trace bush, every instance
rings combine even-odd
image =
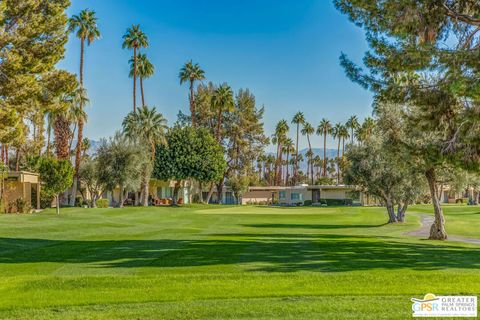
[[[305,206],[311,206],[312,204],[312,200],[305,200],[304,203]]]
[[[17,213],[30,213],[32,209],[23,198],[18,198],[15,204]]]
[[[109,206],[109,200],[104,198],[100,199],[99,198],[96,202],[98,208],[108,208]]]
[[[192,203],[196,204],[200,204],[201,203],[200,194],[197,193],[193,195],[192,199]]]
[[[349,204],[346,202],[349,200],[351,205],[351,199],[321,199],[320,202],[321,204],[325,204],[328,206],[341,206]]]
[[[40,194],[40,208],[43,209],[51,208],[54,197],[54,195],[49,192],[48,192],[42,188]]]
[[[75,202],[75,207],[82,207],[86,204],[83,198],[84,197],[78,196],[77,195]]]

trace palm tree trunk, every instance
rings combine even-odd
[[[222,109],[223,108],[219,107],[218,116],[217,126],[216,135],[217,140],[220,144],[221,138],[221,131],[222,113]]]
[[[327,175],[326,171],[327,169],[326,151],[326,142],[327,130],[324,130],[324,149],[323,166],[323,176],[326,177]]]
[[[133,108],[135,114],[136,112],[136,87],[137,69],[137,49],[138,48],[134,47],[134,68],[133,87]]]
[[[143,87],[143,77],[141,77],[139,78],[140,84],[141,96],[142,102],[142,106],[145,106],[144,88]]]
[[[194,97],[194,84],[193,80],[190,80],[190,97],[189,97],[191,117],[192,125],[193,128],[197,127],[196,126],[196,115]]]
[[[86,39],[82,38],[79,40],[81,41],[80,54],[80,68],[79,75],[80,87],[83,87],[83,77],[84,59],[84,48],[85,40]]]
[[[340,144],[341,140],[340,142],[340,136],[338,141],[337,158],[337,185],[339,184],[340,180]]]
[[[354,129],[352,126],[351,131],[351,143],[353,146],[354,134]]]
[[[314,183],[313,164],[313,152],[311,146],[311,144],[308,133],[307,135],[307,139],[309,147],[310,155],[310,161],[311,165],[310,166],[311,182],[312,186]]]
[[[290,149],[288,146],[287,150],[286,163],[286,174],[285,185],[288,185],[289,175],[289,155]]]
[[[15,167],[15,171],[19,171],[20,154],[20,152],[19,147],[17,147],[16,150],[16,157],[15,161],[16,163]]]
[[[299,124],[297,124],[296,141],[296,149],[295,164],[293,176],[294,176],[293,180],[293,184],[295,185],[297,184],[298,172],[298,151],[299,133]]]
[[[79,176],[79,170],[81,162],[81,155],[83,139],[83,134],[84,122],[82,118],[80,117],[78,121],[77,144],[76,148],[75,163],[75,168],[73,180],[72,191],[70,201],[70,206],[75,206],[77,187]],[[83,106],[80,107],[83,108]]]

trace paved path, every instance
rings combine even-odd
[[[434,221],[434,215],[420,214],[418,215],[421,217],[421,221],[422,225],[419,229],[406,233],[407,236],[423,237],[424,239],[428,239],[430,228]],[[480,245],[480,239],[468,238],[456,236],[452,236],[448,235],[448,240],[462,242],[471,244]]]

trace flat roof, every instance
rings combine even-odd
[[[300,190],[304,189],[308,190],[319,189],[357,189],[357,186],[349,185],[319,185],[305,186],[299,185],[301,186],[253,186],[249,187],[248,191],[271,191],[292,190]]]

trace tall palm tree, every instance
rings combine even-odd
[[[302,135],[306,135],[309,148],[309,159],[310,163],[313,163],[312,158],[313,160],[313,151],[311,145],[310,136],[315,133],[315,129],[314,128],[310,123],[306,122],[305,122],[301,131]],[[311,180],[312,185],[314,184],[313,167],[314,166],[310,166],[310,170]],[[307,172],[307,177],[308,175],[308,170]]]
[[[94,41],[100,37],[100,32],[97,25],[97,19],[95,11],[90,10],[86,9],[81,11],[79,15],[73,15],[69,20],[69,32],[73,32],[76,30],[76,35],[80,40],[80,75],[79,73],[80,81],[80,86],[84,87],[83,86],[83,72],[84,62],[85,40],[88,46]]]
[[[79,80],[80,86],[79,90],[82,91],[81,95],[87,95],[84,91],[84,81],[83,83],[84,74],[85,40],[89,47],[95,40],[100,38],[100,32],[97,25],[97,19],[95,11],[86,9],[81,11],[79,15],[73,15],[69,20],[68,32],[76,32],[76,36],[80,39],[80,61]],[[81,160],[81,154],[83,146],[84,117],[79,117],[77,124],[77,141],[75,159],[75,165],[73,185],[71,205],[75,205],[75,198],[76,187]],[[82,99],[79,99],[81,112],[86,104],[82,104]]]
[[[150,158],[150,165],[153,165],[156,149],[156,145],[161,144],[166,144],[167,121],[162,114],[157,112],[155,107],[149,109],[147,106],[143,106],[136,112],[130,112],[125,118],[122,124],[124,133],[126,137],[135,142],[145,144],[149,146]],[[144,175],[142,185],[142,190],[141,201],[143,206],[148,206],[148,185],[151,171],[146,168],[143,171]]]
[[[293,176],[294,177],[293,181],[295,185],[298,181],[298,151],[299,133],[300,129],[300,125],[303,125],[305,121],[305,118],[303,113],[299,111],[294,116],[291,122],[292,124],[296,125],[296,140],[295,153],[296,151],[295,158],[295,164]]]
[[[133,49],[134,53],[133,57],[134,61],[133,89],[133,111],[136,112],[136,89],[137,69],[138,71],[137,64],[137,51],[141,48],[147,48],[149,45],[148,38],[144,32],[140,30],[140,25],[132,25],[132,27],[128,28],[126,33],[123,37],[124,43],[123,41],[122,47],[123,49],[127,48],[129,49]]]
[[[194,85],[195,81],[200,81],[205,79],[205,72],[201,68],[198,63],[194,64],[192,60],[190,60],[183,66],[179,73],[180,83],[181,84],[188,81],[189,83],[189,89],[190,91],[189,96],[190,110],[192,122],[192,125],[195,129],[196,125],[196,109],[194,91]]]
[[[350,128],[351,133],[350,138],[351,136],[351,143],[353,146],[354,138],[354,131],[360,126],[357,116],[354,115],[350,117],[346,123],[346,126],[349,130]]]
[[[221,136],[221,132],[223,117],[223,113],[232,111],[234,107],[233,92],[231,88],[228,84],[224,83],[215,90],[214,95],[212,101],[213,109],[217,111],[217,119],[216,138],[219,143],[222,137]]]
[[[149,78],[154,74],[155,69],[153,64],[149,60],[146,54],[139,53],[137,57],[137,68],[136,73],[139,77],[140,87],[141,94],[142,106],[145,106],[145,100],[143,82],[144,79]],[[129,60],[130,66],[130,70],[129,77],[133,78],[135,75],[135,60],[133,57]]]
[[[346,125],[342,125],[342,127],[340,131],[340,133],[342,141],[342,158],[343,160],[345,149],[345,140],[349,138],[350,136],[348,129]]]
[[[275,133],[272,139],[272,143],[277,144],[277,155],[275,163],[275,185],[280,185],[281,181],[282,172],[281,168],[282,162],[282,147],[288,137],[286,135],[289,129],[288,122],[283,119],[278,122],[275,129]]]
[[[317,128],[317,135],[323,136],[324,139],[323,144],[323,175],[325,178],[327,174],[327,170],[326,149],[326,145],[327,135],[332,133],[332,126],[329,120],[323,118]]]
[[[343,126],[341,123],[337,123],[333,128],[332,133],[333,138],[336,139],[338,138],[337,160],[337,184],[339,184],[340,180],[340,153],[341,135],[341,131]]]

